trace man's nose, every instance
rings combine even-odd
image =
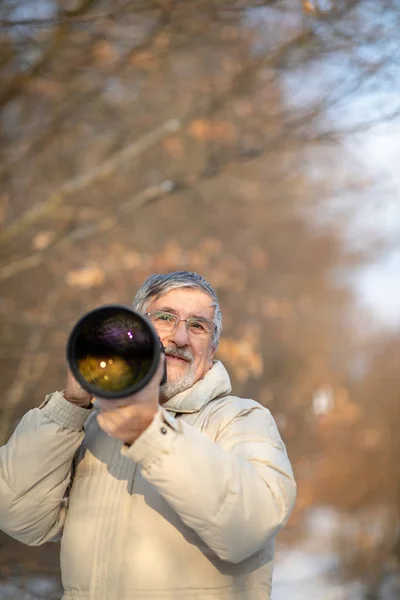
[[[177,325],[173,331],[169,335],[169,340],[173,342],[180,347],[185,346],[189,344],[189,336],[187,328],[185,321],[179,321]]]

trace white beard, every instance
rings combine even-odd
[[[160,395],[164,403],[179,393],[184,391],[188,389],[193,386],[195,378],[195,365],[194,360],[191,364],[189,369],[185,375],[179,379],[170,381],[168,381],[160,387]]]

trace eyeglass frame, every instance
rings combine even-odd
[[[194,321],[201,322],[210,324],[214,328],[210,332],[206,332],[208,338],[208,336],[212,337],[215,333],[216,329],[216,325],[214,321],[205,318],[193,317],[189,317],[185,319],[179,318],[176,314],[166,311],[158,310],[160,311],[147,312],[143,314],[150,319],[153,314],[159,313],[167,315],[174,317],[175,321],[175,325],[173,327],[170,332],[175,331],[178,326],[179,322],[182,321],[186,323],[186,328],[189,334],[191,333],[189,329],[188,321]],[[193,335],[198,335],[197,333]]]

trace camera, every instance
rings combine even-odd
[[[157,370],[164,348],[153,326],[147,318],[129,307],[118,305],[108,305],[94,309],[83,316],[75,325],[69,337],[67,345],[67,361],[74,376],[84,389],[96,397],[110,399],[119,399],[136,393],[147,385]],[[160,385],[166,382],[166,367]]]

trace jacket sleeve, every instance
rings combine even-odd
[[[66,514],[64,496],[71,479],[72,462],[76,451],[83,439],[83,425],[89,414],[89,410],[74,406],[63,398],[62,393],[57,392],[47,397],[43,405],[28,412],[21,420],[7,444],[0,448],[0,529],[14,538],[28,545],[39,545],[55,538],[62,530]]]
[[[259,404],[250,401],[230,418],[226,419],[226,414],[233,411],[229,405],[218,410],[224,410],[223,426],[218,432],[215,441],[185,422],[173,419],[164,409],[160,410],[150,426],[131,447],[122,449],[122,453],[139,462],[142,468],[142,474],[168,502],[186,525],[193,529],[213,552],[222,560],[233,563],[238,563],[260,550],[278,531],[287,520],[295,503],[296,487],[291,466],[285,448],[270,412]]]

